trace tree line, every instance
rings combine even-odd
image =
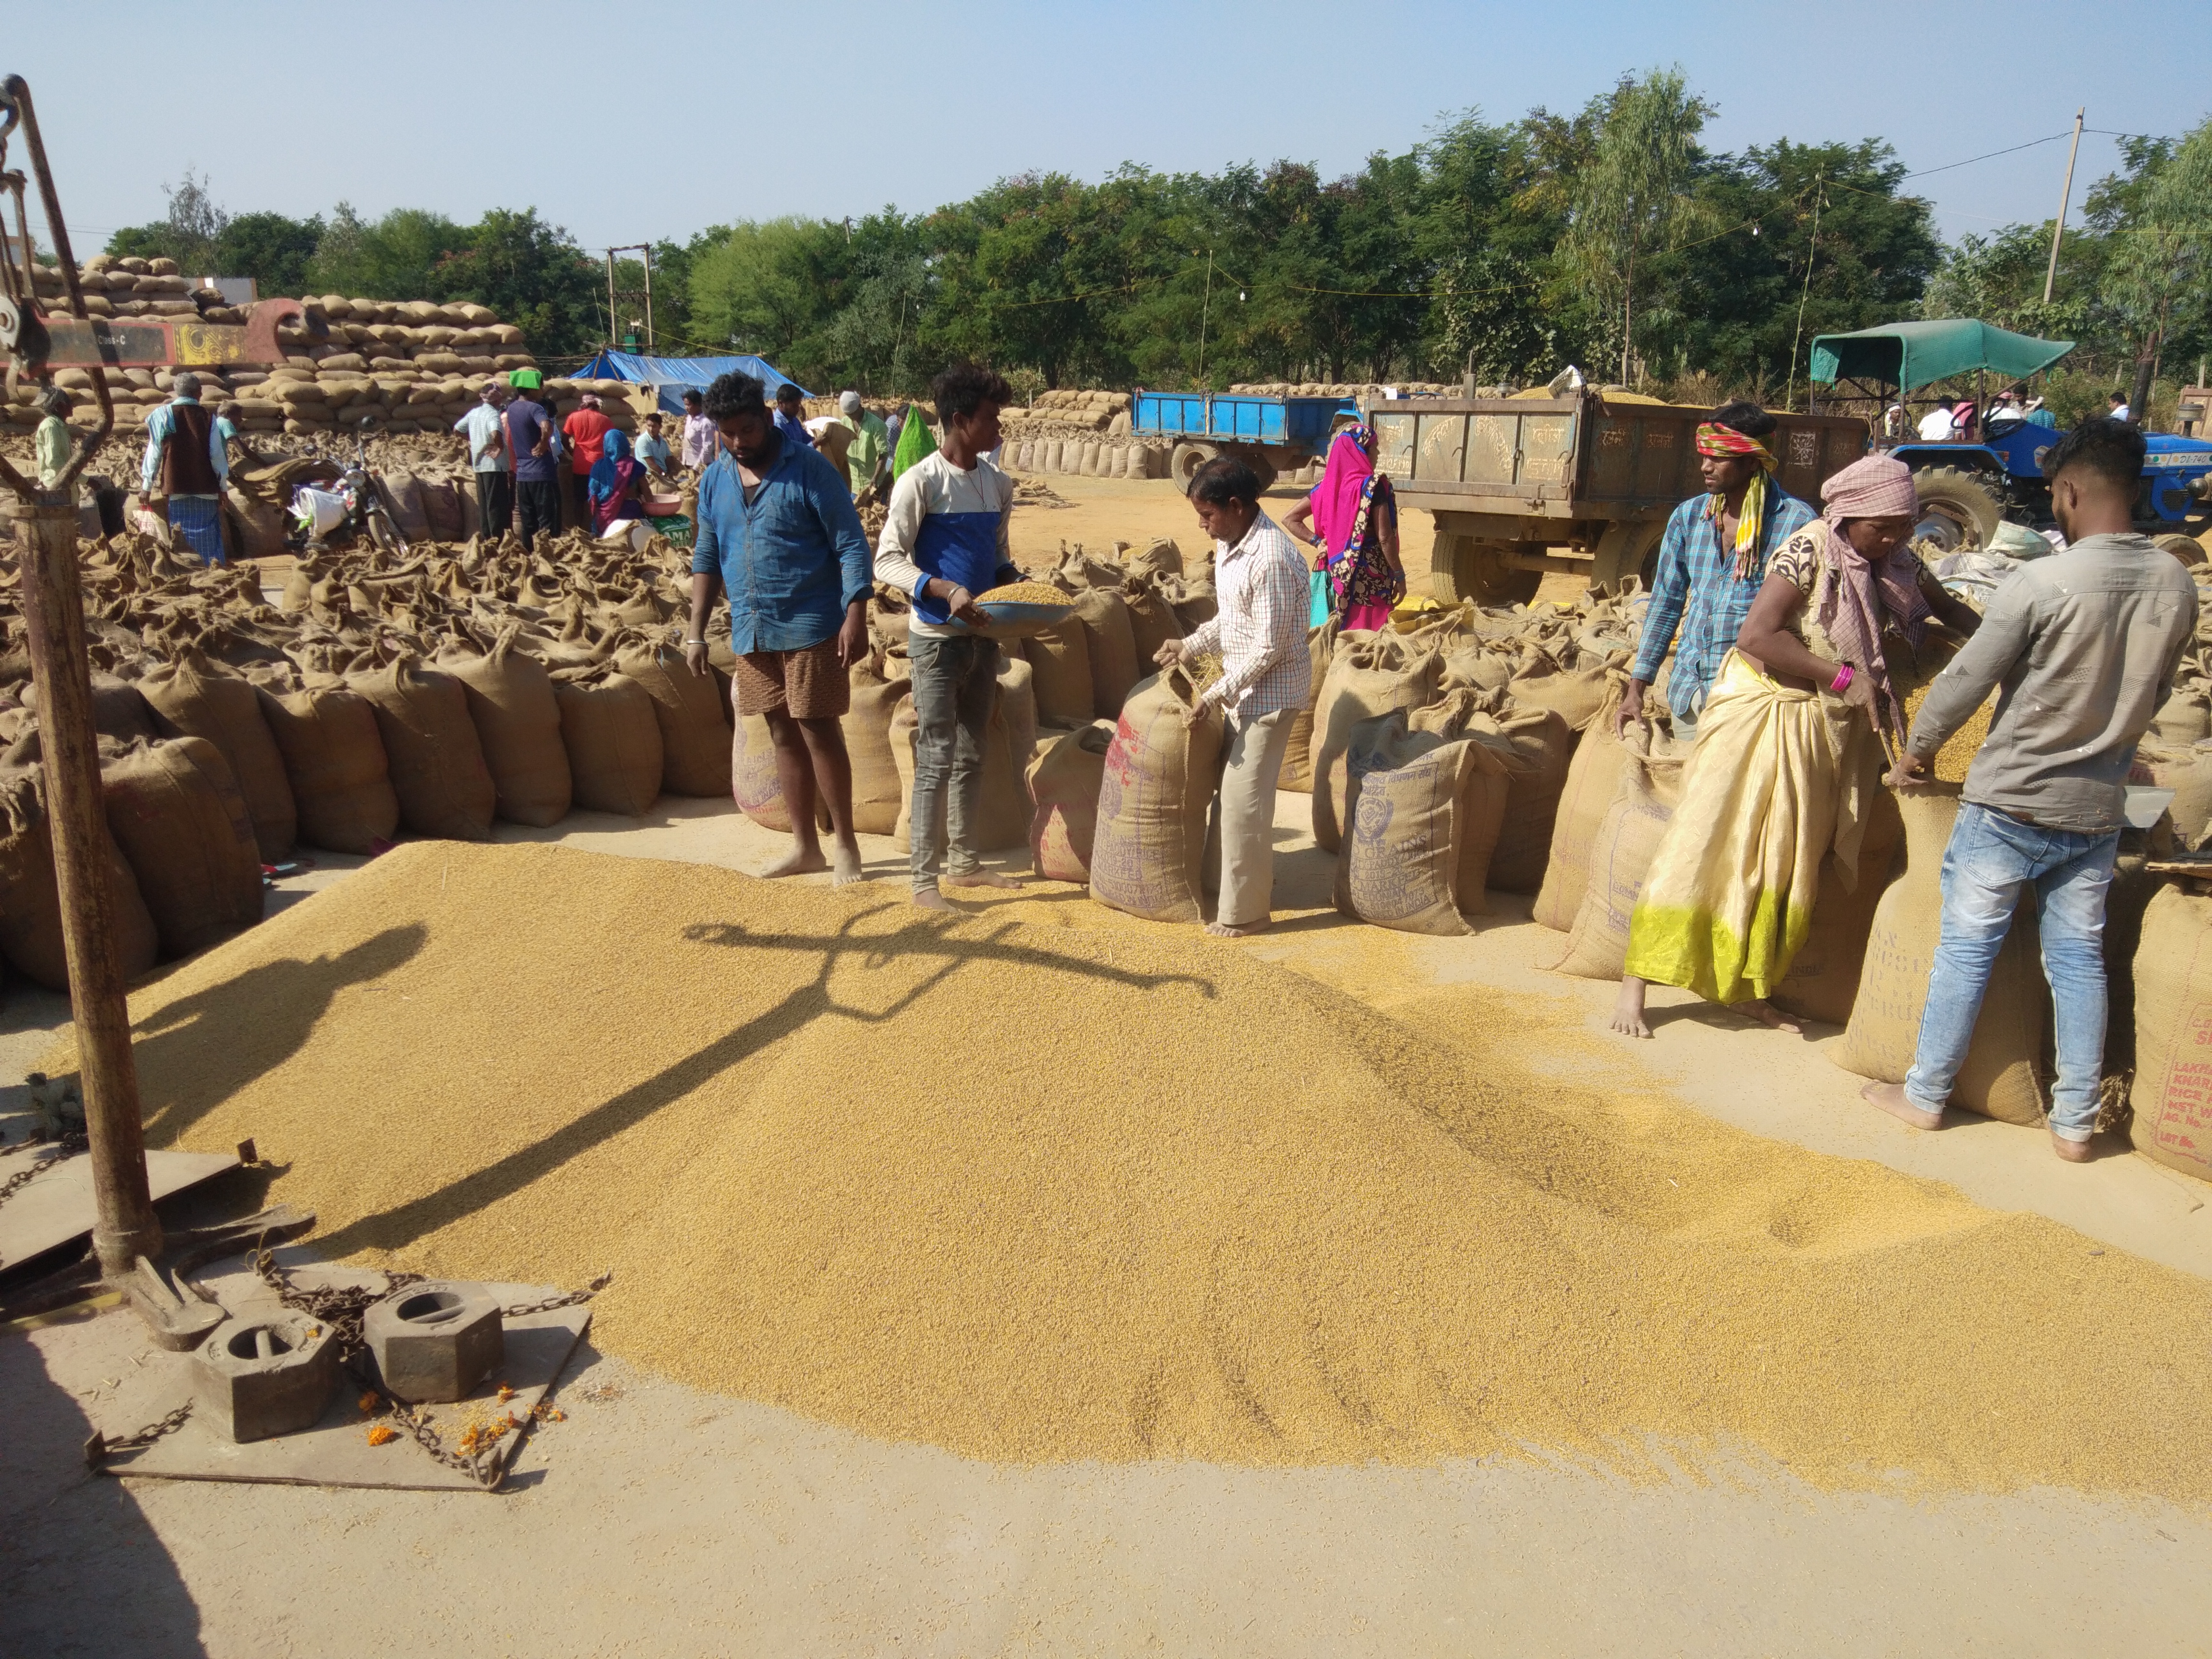
[[[2040,301],[2047,223],[1943,246],[1904,167],[1882,140],[1711,150],[1701,140],[1713,109],[1672,69],[1626,78],[1571,115],[1540,108],[1508,123],[1464,112],[1401,155],[1376,152],[1356,173],[1332,180],[1298,161],[1173,174],[1129,164],[1096,183],[1049,173],[1008,176],[967,200],[913,215],[890,208],[854,221],[793,217],[717,225],[653,246],[653,331],[664,353],[755,352],[807,385],[913,392],[951,356],[989,361],[1023,386],[1223,386],[1239,380],[1438,380],[1525,385],[1576,362],[1589,378],[1802,403],[1813,336],[1921,315],[1966,315],[2085,342],[2086,362],[2183,362],[2212,337],[2206,253],[2212,198],[2212,122],[2180,141],[2130,140],[2122,171],[2090,191],[2085,228],[2070,234],[2053,304]],[[609,316],[604,264],[534,211],[493,210],[472,225],[404,208],[366,222],[342,203],[327,219],[224,212],[189,173],[162,222],[117,233],[110,252],[175,257],[185,269],[257,276],[265,292],[475,300],[520,325],[539,356],[559,360],[642,331],[640,307]],[[617,289],[641,289],[642,268],[623,261]]]

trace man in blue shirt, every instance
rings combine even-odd
[[[800,447],[812,448],[817,445],[805,425],[803,397],[799,388],[793,384],[787,382],[779,386],[775,395],[775,427],[781,435]]]
[[[1697,438],[1701,474],[1709,493],[1684,501],[1673,512],[1666,530],[1635,662],[1616,717],[1617,731],[1644,714],[1644,698],[1680,633],[1680,640],[1667,690],[1674,736],[1692,742],[1706,695],[1765,580],[1767,557],[1816,515],[1806,503],[1782,493],[1770,476],[1776,462],[1763,441],[1778,425],[1773,416],[1749,402],[1735,401],[1717,409]]]
[[[501,414],[506,452],[511,460],[514,482],[515,528],[527,546],[540,531],[557,534],[560,528],[560,489],[556,438],[550,410],[544,406],[542,372],[531,369],[514,371],[509,381],[515,396]]]
[[[706,625],[717,592],[726,594],[730,606],[737,715],[766,718],[793,839],[791,853],[763,874],[772,877],[830,869],[835,886],[861,879],[860,857],[853,827],[850,765],[840,721],[849,708],[848,668],[867,653],[866,604],[872,587],[872,561],[864,531],[846,486],[830,464],[811,448],[790,442],[774,423],[758,380],[735,374],[720,376],[708,390],[704,410],[717,428],[719,452],[703,470],[698,489],[690,617],[684,652],[693,673],[707,673]],[[828,808],[836,844],[826,860],[815,828],[817,794]]]

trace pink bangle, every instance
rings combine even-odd
[[[1841,696],[1853,682],[1855,676],[1854,669],[1850,663],[1846,662],[1840,665],[1837,673],[1829,688],[1832,695]]]

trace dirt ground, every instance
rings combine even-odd
[[[1331,1654],[1907,1654],[2203,1651],[2212,1517],[2153,1501],[2092,1500],[2066,1491],[1899,1497],[1817,1492],[1757,1455],[1640,1486],[1556,1458],[1266,1471],[1190,1463],[1006,1467],[878,1441],[757,1403],[690,1390],[585,1348],[559,1385],[567,1421],[539,1430],[501,1494],[447,1496],[90,1477],[76,1455],[90,1428],[128,1429],[129,1374],[143,1340],[131,1315],[110,1312],[0,1335],[0,1521],[13,1545],[0,1569],[0,1650],[60,1654],[356,1655],[469,1644],[486,1655]],[[2125,1153],[2062,1166],[2038,1133],[1987,1121],[1922,1134],[1869,1110],[1828,1055],[1833,1028],[1790,1036],[1655,992],[1656,1042],[1629,1046],[1602,1030],[1611,987],[1543,972],[1558,940],[1506,898],[1472,938],[1424,939],[1345,925],[1328,907],[1332,860],[1312,847],[1305,796],[1279,797],[1276,932],[1243,945],[1389,1009],[1437,986],[1468,985],[1510,1015],[1561,1075],[1674,1100],[1755,1133],[1949,1182],[1984,1206],[2039,1211],[2109,1245],[2212,1279],[2212,1220],[2202,1187]],[[665,801],[642,822],[580,813],[545,832],[501,828],[500,838],[758,870],[781,843],[718,802]],[[1056,541],[1184,536],[1188,509],[1166,483],[1053,479],[1075,507],[1016,515],[1018,552],[1056,551]],[[58,998],[13,994],[0,1015],[0,1079],[14,1085],[67,1015]],[[283,905],[344,878],[356,861],[333,858],[281,885]],[[864,836],[870,876],[898,891],[903,863],[888,842]]]

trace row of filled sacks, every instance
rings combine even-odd
[[[218,750],[203,739],[187,738],[100,743],[106,927],[118,965],[127,981],[142,976],[159,962],[189,956],[261,920],[264,894],[262,867],[237,781]],[[14,754],[0,769],[0,956],[15,972],[49,990],[67,991],[69,978],[46,782],[33,745],[18,745],[30,758]]]
[[[728,791],[730,739],[720,677],[694,675],[673,647],[638,641],[599,665],[554,670],[517,647],[511,628],[486,652],[455,639],[430,662],[408,653],[378,668],[342,675],[307,672],[297,686],[259,684],[191,650],[128,681],[103,677],[94,684],[94,718],[103,734],[121,743],[189,735],[213,744],[236,781],[261,860],[276,861],[300,842],[336,852],[368,854],[399,833],[483,841],[495,818],[539,828],[560,821],[574,806],[638,816],[664,793],[715,798]]]

